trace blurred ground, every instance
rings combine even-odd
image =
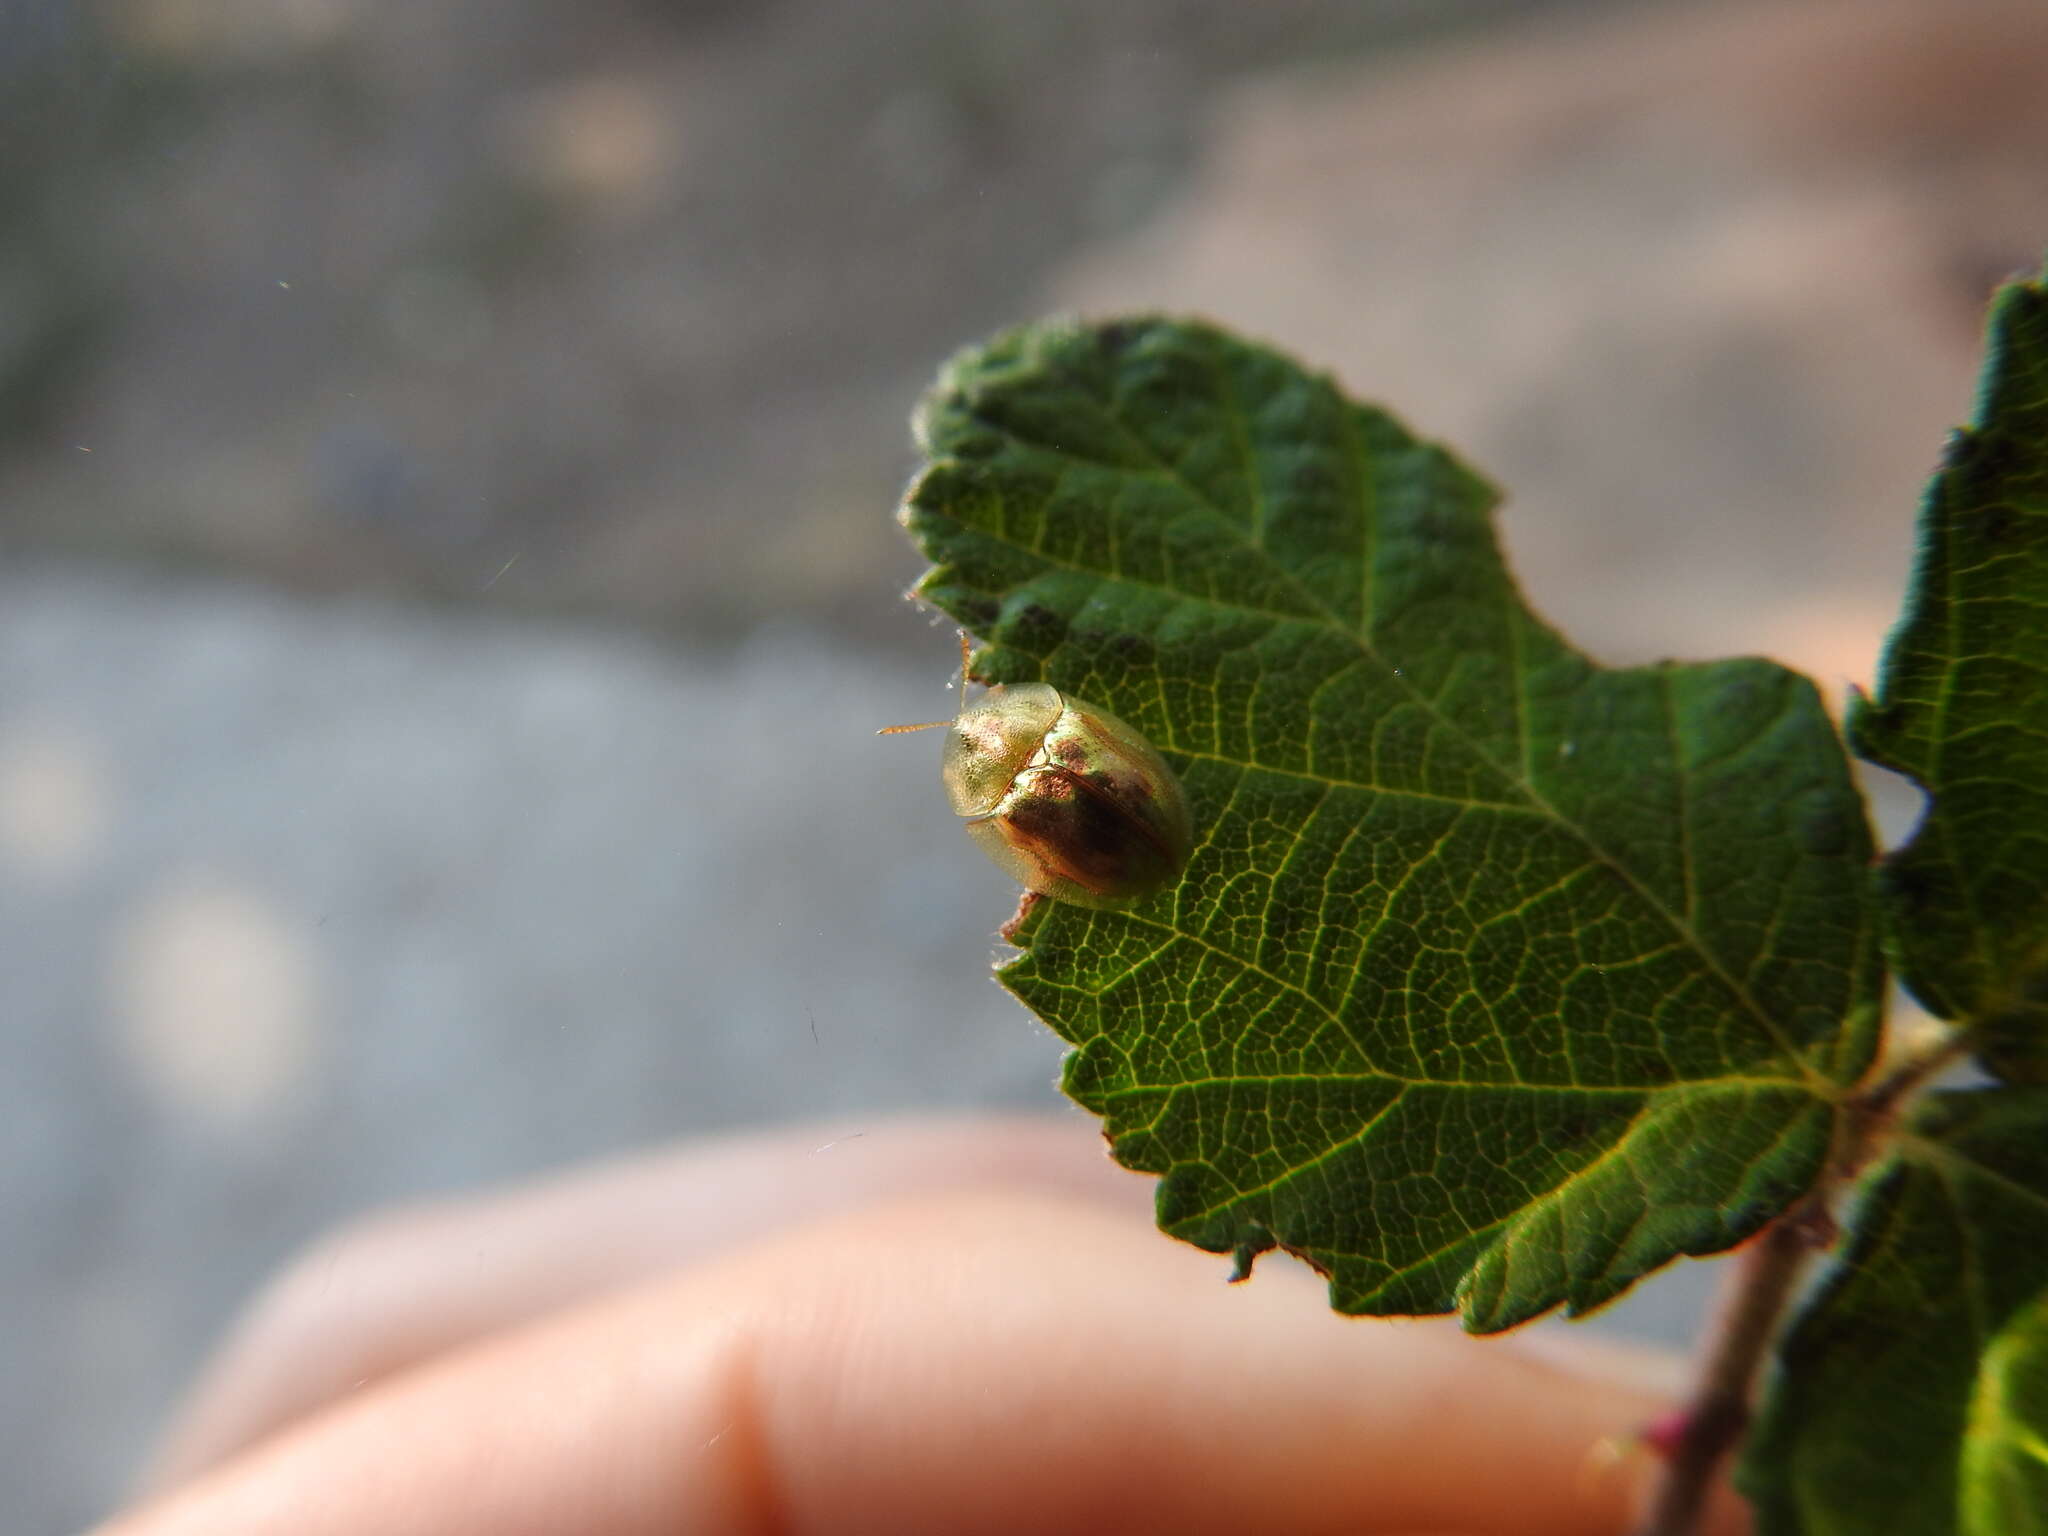
[[[862,1122],[902,1106],[1050,1105],[1057,1051],[981,970],[1012,893],[949,825],[927,751],[867,731],[944,712],[948,641],[892,599],[916,568],[885,517],[908,461],[903,415],[941,355],[994,327],[1056,307],[1194,309],[1287,346],[1458,447],[1512,490],[1506,536],[1539,606],[1607,660],[1769,649],[1838,688],[1867,674],[1902,581],[1916,487],[1967,400],[1983,296],[2048,240],[2048,12],[2020,0],[1781,0],[1683,4],[902,4],[276,0],[0,4],[0,1156],[1,1504],[23,1532],[75,1528],[113,1498],[171,1392],[250,1283],[310,1234],[351,1212],[663,1138],[812,1113]],[[1616,1325],[1681,1337],[1704,1266],[1614,1317]],[[1911,799],[1881,791],[1895,831]]]
[[[434,614],[361,597],[309,601],[222,583],[34,568],[0,577],[0,960],[10,1018],[0,1094],[8,1241],[0,1253],[0,1293],[10,1300],[9,1389],[0,1402],[0,1477],[11,1499],[70,1489],[74,1523],[128,1471],[154,1416],[239,1292],[322,1223],[401,1195],[458,1189],[664,1138],[805,1116],[840,1116],[849,1136],[890,1108],[1006,1103],[1055,1107],[1056,1042],[986,980],[992,933],[1015,893],[935,817],[930,758],[871,732],[888,709],[944,707],[941,674],[835,655],[814,630],[766,625],[724,657],[695,659],[625,632]]]
[[[1134,227],[1171,196],[1198,150],[1216,87],[1263,65],[1379,49],[1424,30],[1522,12],[1584,9],[1552,0],[1265,0],[1262,5],[896,0],[886,4],[473,0],[379,7],[356,0],[107,0],[97,8],[17,0],[11,63],[26,85],[0,105],[0,177],[22,185],[11,260],[0,271],[18,334],[0,333],[0,398],[11,375],[74,457],[24,453],[0,470],[8,536],[69,548],[228,563],[300,587],[412,591],[496,603],[655,619],[701,639],[794,607],[875,639],[904,633],[874,592],[913,569],[903,548],[874,538],[873,509],[906,467],[905,408],[942,356],[972,337],[1024,317],[1049,267],[1095,238]]]

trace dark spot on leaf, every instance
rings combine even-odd
[[[1847,850],[1850,842],[1852,823],[1846,811],[1829,796],[1817,794],[1811,797],[1795,816],[1794,833],[1801,851],[1813,857],[1839,856]]]
[[[1113,321],[1100,326],[1096,333],[1102,350],[1112,358],[1127,350],[1141,338],[1147,328],[1139,321]]]
[[[1877,879],[1880,890],[1887,897],[1915,911],[1941,905],[1946,899],[1945,888],[1948,882],[1938,876],[1924,863],[1902,859],[1887,860],[1879,866]]]
[[[1015,594],[1003,618],[1000,637],[1005,644],[1040,654],[1050,651],[1066,638],[1066,624],[1061,615],[1037,600]]]
[[[1892,736],[1913,734],[1914,711],[1909,704],[1899,703],[1887,705],[1865,704],[1864,727],[1871,732]]]
[[[2020,468],[2021,447],[2009,432],[1961,428],[1950,437],[1944,457],[1944,471],[1948,478],[1947,494],[1969,501],[1988,498],[1994,485]]]
[[[2011,536],[2016,520],[2016,512],[2010,504],[2003,502],[1991,502],[1975,511],[1969,518],[1971,529],[1981,541],[1992,544],[2003,543]]]
[[[947,612],[969,630],[978,633],[986,633],[997,621],[1001,612],[999,602],[986,596],[949,594],[942,605]]]

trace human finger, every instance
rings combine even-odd
[[[1439,1324],[1336,1319],[1321,1303],[1320,1287],[1278,1265],[1241,1288],[1220,1285],[1215,1261],[1085,1203],[982,1196],[878,1209],[801,1231],[444,1357],[305,1421],[111,1529],[111,1536],[233,1536],[289,1528],[298,1536],[532,1536],[569,1530],[596,1536],[714,1533],[1137,1532],[1445,1532],[1578,1536],[1626,1529],[1640,1471],[1597,1472],[1597,1448],[1625,1439],[1659,1410],[1658,1400]],[[1732,1501],[1717,1513],[1717,1534],[1741,1529]]]
[[[173,1486],[296,1418],[436,1355],[593,1296],[708,1258],[786,1228],[883,1199],[1000,1187],[1110,1203],[1145,1223],[1153,1182],[1114,1167],[1092,1119],[1021,1117],[870,1120],[811,1125],[699,1142],[579,1170],[504,1191],[379,1214],[317,1242],[263,1291],[175,1413],[142,1483],[149,1490]]]

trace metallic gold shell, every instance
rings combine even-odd
[[[1089,907],[1117,907],[1163,888],[1178,878],[1190,854],[1193,830],[1184,792],[1171,770],[1140,732],[1104,710],[1067,698],[1047,683],[997,686],[962,711],[949,728],[941,773],[954,809],[988,856],[1032,892]]]

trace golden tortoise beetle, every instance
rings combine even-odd
[[[885,727],[883,735],[948,726],[941,775],[953,808],[984,853],[1027,888],[1017,912],[1001,929],[1007,939],[1038,899],[1047,897],[1093,908],[1117,908],[1164,888],[1178,878],[1189,856],[1193,834],[1186,797],[1175,775],[1141,733],[1105,710],[1071,698],[1045,682],[990,686],[972,705],[966,701],[969,640],[962,631],[962,703],[953,720]]]

